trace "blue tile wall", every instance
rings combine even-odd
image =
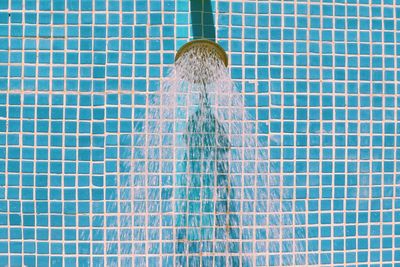
[[[140,214],[140,198],[130,203],[130,193],[120,187],[130,179],[128,163],[132,156],[132,130],[141,128],[145,114],[145,107],[172,65],[176,50],[192,37],[188,1],[178,0],[121,0],[1,0],[0,5],[0,263],[11,266],[100,266],[105,265],[172,266],[174,262],[174,245],[171,234],[170,214],[148,219],[160,228],[150,235],[162,241],[146,248],[138,242],[133,246],[128,240],[144,240],[145,216],[139,215],[118,220],[118,215],[128,216],[134,208]],[[282,194],[303,226],[291,235],[306,247],[307,260],[321,266],[400,266],[400,159],[398,67],[400,0],[250,1],[228,1],[216,0],[211,2],[215,13],[216,41],[228,52],[231,77],[243,93],[247,111],[255,116],[259,137],[268,139],[270,174],[282,176]],[[242,249],[256,252],[248,265],[261,266],[292,260],[271,251],[268,259],[262,243],[266,236],[266,229],[258,229],[253,240],[262,240],[256,244],[241,240]],[[171,185],[171,180],[164,176],[162,181],[149,177],[146,183],[161,187]],[[158,199],[171,192],[154,190],[154,201],[166,204],[159,209],[169,210],[168,202]],[[138,228],[124,228],[127,233],[115,233],[121,221]],[[138,194],[145,182],[137,178]],[[118,194],[127,197],[117,201]]]

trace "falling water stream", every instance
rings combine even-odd
[[[158,257],[174,266],[308,266],[313,264],[306,257],[304,222],[297,221],[293,206],[295,201],[282,201],[282,178],[269,175],[267,135],[257,134],[257,123],[253,115],[246,110],[242,94],[236,89],[224,64],[217,56],[199,48],[194,48],[180,57],[168,77],[164,80],[159,92],[150,94],[146,108],[146,119],[138,123],[132,136],[133,149],[130,163],[131,179],[120,187],[131,189],[119,194],[120,199],[131,199],[129,208],[131,215],[120,219],[119,226],[132,227],[129,238],[120,231],[120,240],[131,240],[135,255],[145,255],[148,266],[150,258]]]

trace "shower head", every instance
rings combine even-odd
[[[194,83],[201,83],[206,84],[214,82],[218,77],[217,71],[228,66],[228,58],[226,53],[222,47],[215,42],[205,39],[198,39],[187,43],[180,48],[176,54],[175,59],[175,64],[179,75],[181,79]]]
[[[202,49],[210,53],[211,54],[215,54],[224,64],[226,67],[228,64],[228,58],[226,53],[224,49],[218,44],[212,41],[205,39],[198,39],[189,42],[184,45],[180,48],[176,54],[175,58],[175,62],[183,55],[192,49]]]

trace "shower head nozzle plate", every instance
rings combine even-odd
[[[223,71],[228,65],[228,58],[226,53],[222,47],[216,43],[206,39],[198,39],[185,44],[178,51],[175,57],[175,64],[178,75],[181,79],[196,84],[208,84],[219,80]]]

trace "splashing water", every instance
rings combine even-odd
[[[267,135],[257,134],[257,122],[245,108],[242,94],[237,91],[223,62],[215,55],[199,48],[193,48],[180,57],[159,91],[149,96],[145,119],[136,121],[135,130],[130,138],[133,146],[129,165],[131,177],[120,182],[120,208],[128,215],[119,217],[119,255],[127,254],[128,250],[124,251],[124,244],[131,244],[134,264],[138,266],[148,266],[157,258],[170,266],[311,266],[314,262],[306,257],[305,223],[294,210],[295,201],[284,197],[281,177],[269,175],[269,169],[274,167],[268,165]],[[107,247],[111,250],[111,242]]]

